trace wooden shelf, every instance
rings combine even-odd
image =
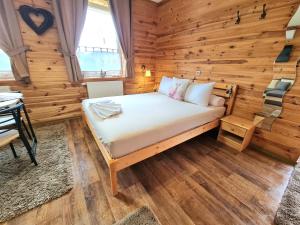
[[[232,141],[236,142],[237,143],[242,144],[243,140],[243,138],[229,132],[225,131],[223,131],[222,134],[224,138],[229,139]]]

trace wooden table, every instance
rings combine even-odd
[[[0,109],[1,109],[5,108],[10,107],[17,104],[20,100],[21,99],[16,99],[12,100],[0,102]]]

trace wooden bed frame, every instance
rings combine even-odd
[[[118,192],[117,189],[117,173],[121,170],[150,157],[160,153],[173,147],[188,140],[208,131],[219,126],[220,120],[218,119],[200,126],[177,135],[162,141],[141,149],[131,153],[125,156],[115,159],[111,158],[109,151],[105,145],[101,142],[97,136],[96,132],[90,121],[86,117],[84,112],[82,109],[82,116],[89,128],[109,168],[111,183],[111,190],[113,195],[116,196]],[[213,94],[224,97],[226,100],[226,111],[225,115],[230,115],[234,104],[235,98],[237,91],[237,85],[233,84],[220,83],[216,83],[214,87]]]

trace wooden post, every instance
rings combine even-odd
[[[118,194],[118,188],[117,183],[118,185],[117,176],[117,172],[114,168],[110,166],[109,168],[110,172],[110,176],[111,186],[112,195],[115,196]]]

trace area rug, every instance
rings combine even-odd
[[[147,207],[143,207],[128,215],[124,218],[113,225],[160,225],[160,224],[155,217],[151,210]]]
[[[300,164],[296,165],[296,166],[290,179],[288,185],[286,189],[279,207],[276,214],[275,219],[275,224],[280,225],[299,225],[300,223]]]
[[[56,198],[61,196],[70,190],[73,186],[72,162],[67,144],[65,126],[63,123],[59,124],[36,128],[35,130],[38,142],[37,147],[37,153],[36,158],[39,166],[34,166],[29,157],[21,141],[17,140],[13,142],[19,158],[15,159],[8,145],[0,149],[0,222],[6,221],[16,216]]]

